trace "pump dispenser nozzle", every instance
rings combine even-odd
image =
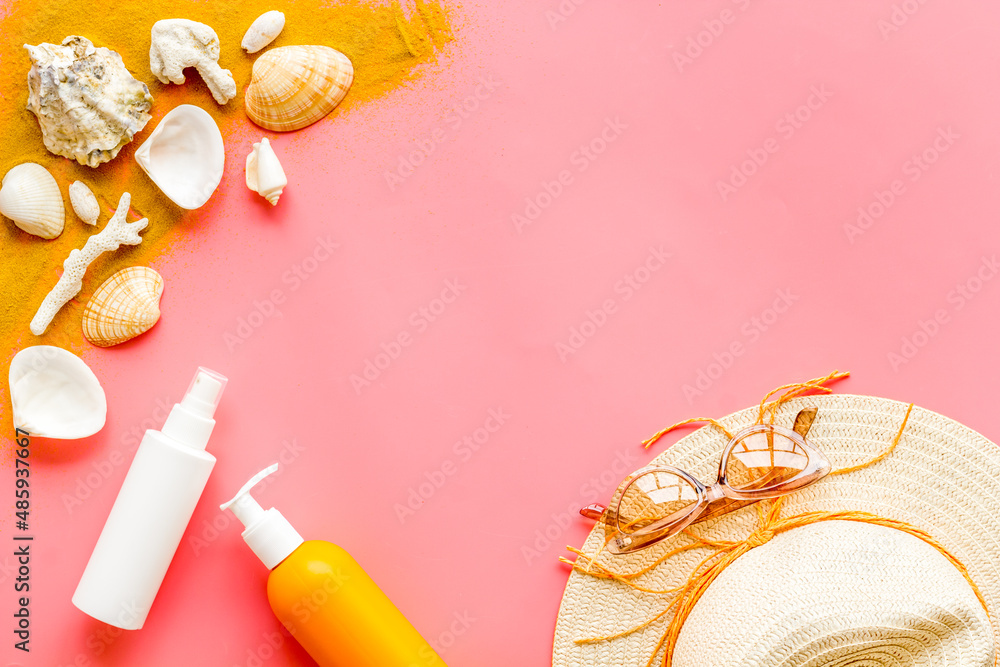
[[[246,543],[269,569],[274,568],[304,542],[302,537],[279,511],[272,507],[266,511],[260,505],[250,494],[250,490],[266,477],[279,469],[276,462],[252,477],[237,493],[230,501],[220,505],[220,510],[231,509],[245,527],[242,535]]]
[[[264,510],[249,493],[254,486],[266,477],[279,469],[276,463],[255,475],[239,490],[234,498],[220,506],[220,510],[225,511],[231,507],[233,512],[246,528],[256,525],[265,515]]]

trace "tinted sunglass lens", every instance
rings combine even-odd
[[[657,529],[664,528],[686,517],[698,501],[698,492],[686,478],[671,472],[655,470],[644,473],[633,480],[622,495],[617,511],[618,531],[628,534],[645,531],[655,524]]]
[[[809,465],[809,453],[795,440],[779,432],[768,429],[748,434],[733,444],[726,466],[726,478],[729,485],[735,490],[766,490],[778,488],[784,483],[802,473]]]

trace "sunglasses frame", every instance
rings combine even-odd
[[[579,511],[584,516],[604,524],[608,551],[614,554],[626,554],[647,548],[680,532],[692,524],[708,520],[762,500],[786,495],[818,481],[831,472],[830,462],[822,452],[807,441],[805,437],[816,415],[816,408],[805,408],[796,417],[794,430],[770,424],[758,424],[742,429],[732,437],[723,449],[716,482],[708,487],[688,472],[675,467],[651,465],[638,469],[624,479],[615,492],[607,508],[600,505],[591,505]],[[727,480],[727,465],[737,446],[751,435],[770,432],[787,438],[803,449],[808,456],[808,464],[792,477],[774,486],[757,489],[734,489]],[[697,500],[688,507],[660,519],[634,532],[622,531],[618,509],[622,499],[630,487],[641,477],[652,472],[662,472],[672,474],[686,481],[697,494]]]

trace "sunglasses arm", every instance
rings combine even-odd
[[[607,508],[599,504],[595,503],[580,509],[579,513],[583,516],[594,521],[600,521]]]
[[[813,407],[801,409],[797,414],[794,423],[793,430],[805,439],[817,415],[818,409]]]

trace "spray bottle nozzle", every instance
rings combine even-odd
[[[161,430],[163,434],[191,448],[204,450],[215,424],[213,417],[227,382],[227,378],[216,372],[200,366],[182,401],[174,406]]]
[[[221,510],[231,509],[244,526],[243,537],[246,542],[268,568],[272,569],[303,543],[303,539],[280,513],[273,507],[265,511],[250,494],[251,489],[267,476],[277,471],[279,464],[275,463],[252,477],[237,493],[231,500],[219,506]]]
[[[202,417],[212,419],[226,385],[228,381],[226,377],[214,371],[200,366],[181,403],[185,407]]]
[[[238,492],[235,497],[220,506],[220,510],[224,511],[231,508],[236,517],[243,523],[244,527],[248,529],[260,521],[264,516],[265,512],[258,502],[249,494],[250,490],[266,477],[278,470],[278,464],[276,463],[254,475]]]

